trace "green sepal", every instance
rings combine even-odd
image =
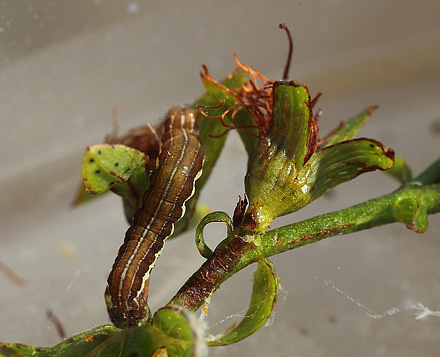
[[[243,224],[252,230],[265,231],[274,218],[293,211],[289,207],[300,193],[296,193],[301,183],[296,182],[296,176],[310,153],[315,126],[311,111],[310,96],[307,87],[296,81],[278,81],[273,84],[273,112],[269,131],[266,137],[259,139],[256,155],[249,160],[248,169],[245,179],[245,188],[249,203],[248,213]]]
[[[298,173],[296,172],[290,159],[283,150],[278,151],[276,146],[272,146],[269,141],[262,152],[260,164],[253,167],[246,177],[246,192],[250,202],[244,220],[243,225],[253,230],[265,231],[272,221],[277,217],[297,211],[310,203],[337,185],[350,180],[362,173],[378,169],[385,170],[392,167],[394,154],[393,150],[386,150],[382,144],[372,139],[355,139],[336,144],[314,153]]]
[[[342,122],[339,128],[331,135],[321,143],[320,148],[322,149],[340,142],[349,140],[353,139],[360,130],[367,122],[372,114],[377,108],[377,106],[371,106],[356,116],[352,118],[345,122]]]
[[[121,145],[98,144],[88,147],[83,159],[82,166],[82,176],[87,190],[91,193],[96,195],[107,191],[113,186],[119,183],[127,182],[134,171],[145,166],[148,161],[148,157],[143,153],[137,150]]]
[[[278,149],[285,151],[285,155],[290,159],[296,170],[299,170],[304,163],[307,154],[312,120],[310,97],[307,87],[296,81],[278,81],[273,84],[273,114],[269,138]]]
[[[216,212],[212,212],[207,215],[201,220],[196,229],[195,239],[197,248],[202,256],[208,259],[212,256],[213,252],[207,245],[204,240],[203,231],[206,225],[210,223],[217,222],[223,222],[227,224],[228,230],[228,237],[230,237],[232,232],[233,226],[232,220],[230,218],[225,212],[217,211]]]
[[[221,337],[212,341],[208,341],[208,346],[222,346],[235,343],[251,335],[265,324],[270,317],[274,309],[277,300],[279,289],[279,281],[272,263],[268,259],[264,259],[258,262],[258,267],[254,277],[252,297],[247,311],[242,321],[233,329]]]
[[[253,231],[265,232],[275,218],[299,210],[338,184],[351,180],[362,173],[378,169],[387,170],[393,166],[394,154],[392,150],[386,150],[382,144],[372,139],[352,139],[367,121],[375,107],[371,107],[348,121],[318,147],[317,123],[312,113],[310,96],[307,87],[297,81],[278,81],[273,84],[273,105],[269,133],[260,139],[256,156],[250,160],[245,180],[246,193],[249,200],[249,206],[241,221],[240,226]]]
[[[395,158],[393,167],[386,171],[384,172],[386,173],[398,180],[400,183],[404,184],[407,182],[411,181],[412,177],[412,173],[410,168],[404,159],[398,156],[395,157]]]
[[[386,149],[380,142],[370,139],[361,138],[335,144],[322,150],[315,152],[310,159],[302,169],[299,175],[299,182],[303,177],[305,185],[301,187],[301,191],[307,192],[309,196],[309,203],[339,184],[349,181],[363,173],[376,170],[385,170],[389,169],[393,166],[394,158],[394,151]]]
[[[428,216],[426,211],[419,203],[416,199],[412,198],[406,199],[401,199],[396,202],[393,206],[392,213],[395,219],[400,222],[406,224],[407,228],[408,228],[418,233],[425,233],[428,227]]]

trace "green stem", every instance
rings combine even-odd
[[[252,234],[241,237],[236,236],[225,246],[217,248],[214,253],[193,275],[182,287],[169,303],[171,305],[180,305],[190,310],[197,310],[204,302],[224,281],[237,272],[252,263],[271,256],[312,243],[331,236],[346,234],[382,225],[400,220],[395,208],[397,203],[403,200],[414,200],[417,204],[417,210],[423,210],[428,214],[440,212],[440,184],[434,185],[420,186],[416,183],[410,183],[395,192],[346,209],[326,214],[276,229],[263,234]]]
[[[398,202],[405,199],[415,199],[424,210],[429,214],[435,213],[440,211],[440,184],[424,186],[407,185],[393,193],[338,211],[329,213],[286,226],[270,231],[263,235],[261,245],[261,250],[263,257],[266,257],[303,246],[307,244],[313,243],[325,238],[337,235],[346,234],[382,225],[398,221],[394,213],[394,205]]]

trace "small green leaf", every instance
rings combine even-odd
[[[387,170],[393,166],[394,152],[386,149],[382,144],[372,139],[367,139],[361,138],[335,144],[322,150],[315,152],[303,168],[301,174],[305,184],[302,190],[310,192],[310,200],[314,200],[332,188],[342,183],[350,180],[365,172],[377,170]]]
[[[266,323],[272,313],[275,306],[279,290],[279,281],[272,263],[267,258],[259,261],[257,270],[255,274],[253,286],[253,291],[249,307],[242,321],[231,331],[219,338],[208,342],[208,346],[222,346],[235,343],[251,335]]]
[[[335,133],[330,136],[321,144],[320,148],[322,149],[340,142],[353,139],[355,136],[366,123],[369,119],[373,111],[377,109],[377,105],[368,108],[356,116],[350,119],[346,123],[342,122],[341,126],[337,130]]]
[[[98,327],[71,337],[53,347],[37,347],[21,344],[0,344],[0,356],[5,356],[68,357],[85,356],[108,357],[118,356],[122,357],[137,356],[152,356],[154,352],[162,347],[166,347],[170,356],[192,356],[196,352],[200,352],[200,356],[206,354],[206,345],[204,341],[205,328],[193,314],[178,307],[167,307],[159,310],[153,319],[153,326],[148,323],[142,326],[125,329],[121,329],[108,325]]]
[[[0,343],[0,356],[5,357],[26,357],[31,356],[42,357],[51,356],[51,348],[47,348],[35,347],[19,343],[16,344],[12,343]]]
[[[233,88],[240,88],[247,78],[246,74],[242,71],[237,71],[233,78],[227,78],[222,84],[216,81],[207,73],[202,74],[202,81],[207,91],[215,100],[217,105],[224,101],[226,108],[232,107],[232,106],[240,103],[239,99],[232,89]]]
[[[0,356],[30,356],[43,357],[47,356],[56,357],[94,356],[101,357],[144,355],[151,355],[158,346],[154,344],[151,334],[151,328],[145,327],[121,330],[109,325],[104,325],[79,334],[67,339],[54,347],[44,348],[20,344],[0,344]]]
[[[205,117],[198,113],[198,119],[199,137],[202,143],[205,155],[205,160],[202,175],[196,183],[196,192],[200,192],[210,176],[212,169],[218,158],[225,142],[227,135],[224,135],[226,130],[220,120]],[[207,106],[217,106],[223,102],[224,96],[228,99],[228,103],[232,105],[238,103],[233,90],[241,87],[246,80],[247,76],[243,71],[237,71],[232,76],[227,78],[220,83],[214,80],[208,73],[202,74],[202,81],[208,92],[193,103],[193,108],[197,109],[198,105]],[[216,109],[203,109],[203,112],[213,117],[220,117],[228,107],[226,104],[221,107]]]
[[[213,252],[205,243],[203,235],[203,231],[206,225],[213,222],[223,222],[227,224],[229,232],[232,232],[232,222],[229,216],[225,212],[217,211],[216,212],[212,212],[207,215],[201,220],[196,229],[196,233],[195,237],[196,243],[197,248],[202,256],[208,259],[212,256]]]
[[[404,159],[398,156],[395,157],[395,158],[393,167],[386,171],[384,172],[386,173],[398,180],[399,182],[403,184],[411,180],[412,178],[412,174],[411,170]]]
[[[428,216],[426,210],[421,207],[419,203],[416,199],[411,198],[407,199],[403,199],[399,200],[394,204],[392,212],[395,219],[400,222],[406,224],[407,228],[408,228],[418,233],[425,233],[428,227]]]
[[[207,350],[204,337],[206,330],[205,326],[195,317],[194,313],[188,311],[178,306],[168,306],[158,310],[153,318],[153,328],[157,334],[157,338],[156,342],[167,349],[168,356],[202,356],[207,355]]]
[[[93,146],[88,147],[83,159],[82,168],[82,173],[85,185],[88,191],[93,194],[99,194],[108,190],[113,186],[118,183],[127,181],[135,170],[144,166],[148,161],[148,157],[141,152],[123,145],[98,144]]]

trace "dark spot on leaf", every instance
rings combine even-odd
[[[93,163],[95,161],[92,157],[89,161],[91,163]]]
[[[118,162],[117,162],[113,165],[117,167],[119,164]]]
[[[99,156],[101,153],[102,153],[100,149],[97,153],[98,153]]]
[[[374,148],[376,146],[374,144],[370,144],[370,147]]]
[[[99,170],[100,169],[96,170],[95,171],[96,174],[100,174],[102,172]]]

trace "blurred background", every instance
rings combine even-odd
[[[103,298],[107,277],[127,227],[119,198],[110,195],[77,208],[70,206],[80,179],[81,158],[87,146],[101,141],[112,129],[112,105],[119,108],[120,134],[137,125],[158,121],[172,105],[190,103],[204,92],[199,75],[202,63],[207,65],[214,78],[223,79],[235,66],[232,53],[270,78],[280,80],[289,48],[285,33],[277,28],[282,21],[291,29],[295,44],[291,77],[308,85],[312,96],[322,90],[320,132],[324,136],[342,121],[375,104],[380,106],[360,135],[378,139],[408,161],[416,175],[440,155],[440,2],[434,0],[387,2],[376,0],[357,2],[344,0],[312,1],[139,1],[45,0],[21,1],[3,0],[0,9],[0,260],[26,281],[21,286],[0,272],[0,341],[47,346],[61,341],[46,311],[52,311],[61,322],[68,336],[109,322]],[[440,215],[430,216],[428,232],[420,236],[398,223],[346,236],[336,237],[273,257],[283,287],[270,325],[236,345],[210,350],[211,355],[368,356],[437,356],[440,349]],[[192,232],[169,242],[154,271],[150,285],[150,303],[153,310],[163,306],[201,263]],[[243,194],[246,155],[235,133],[231,134],[201,201],[232,215],[238,196]],[[300,212],[275,221],[274,227],[352,205],[398,189],[398,183],[382,173],[368,173],[336,189]],[[247,310],[255,267],[251,266],[227,281],[212,298],[208,318],[211,333],[219,333],[240,319]],[[225,234],[223,225],[215,225],[207,229],[208,243],[214,246]]]

